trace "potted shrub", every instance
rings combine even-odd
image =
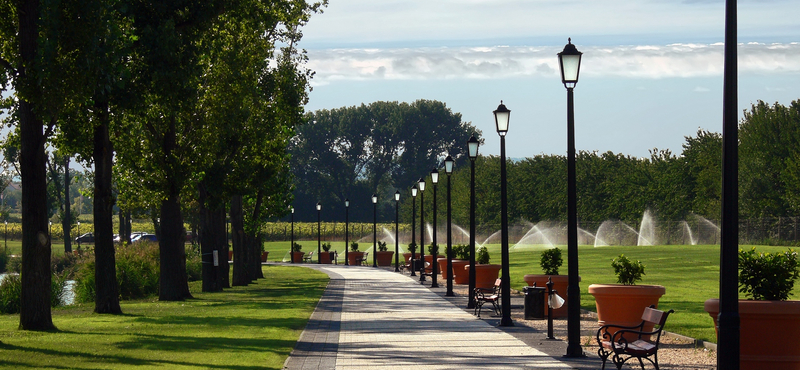
[[[558,248],[551,248],[543,251],[540,257],[540,266],[542,267],[544,274],[532,274],[524,275],[524,280],[529,286],[546,287],[547,279],[552,279],[553,285],[553,289],[557,291],[557,294],[564,298],[565,302],[563,306],[553,311],[553,316],[556,318],[568,317],[567,290],[569,283],[568,275],[559,275],[559,269],[563,264],[562,251]],[[550,296],[545,292],[544,312],[547,312],[547,303]]]
[[[408,244],[407,248],[409,252],[407,253],[403,253],[406,265],[409,269],[411,266],[411,262],[412,254],[414,258],[418,260],[419,256],[416,252],[417,248],[417,244],[413,241],[412,242]]]
[[[320,259],[320,263],[325,264],[331,264],[333,259],[332,258],[332,254],[330,250],[332,246],[329,242],[325,242],[321,244],[321,247],[323,251],[318,257]]]
[[[261,255],[261,261],[262,263],[267,262],[268,257],[269,253],[269,251],[265,251],[264,248],[263,244],[262,243],[261,250],[262,248]]]
[[[475,268],[476,274],[475,279],[477,288],[482,288],[491,289],[494,285],[502,266],[497,264],[489,264],[490,260],[490,256],[487,248],[483,245],[476,253],[476,264]],[[465,265],[464,269],[469,272],[470,265]]]
[[[375,253],[376,261],[379,266],[390,266],[392,263],[392,258],[395,251],[389,251],[387,245],[386,241],[377,241],[378,249]]]
[[[633,326],[641,323],[641,318],[645,308],[653,304],[657,307],[659,298],[665,293],[665,287],[658,285],[635,285],[636,282],[641,280],[645,272],[645,266],[639,261],[632,261],[622,254],[612,260],[611,264],[615,271],[618,284],[593,284],[588,287],[588,292],[595,297],[599,326],[610,324],[624,326]],[[652,331],[652,326],[645,327],[643,331]],[[609,330],[610,335],[617,330]]]
[[[348,259],[348,264],[351,265],[357,265],[356,261],[362,259],[364,254],[364,252],[362,252],[358,251],[359,246],[357,242],[353,241],[355,242],[351,242],[350,249],[350,250],[347,257]]]
[[[303,258],[305,253],[300,250],[302,250],[302,246],[298,243],[295,242],[292,247],[292,262],[297,263],[303,262]]]
[[[800,273],[798,269],[798,255],[793,249],[779,253],[759,253],[754,248],[748,251],[739,250],[739,290],[747,299],[739,299],[740,333],[740,369],[800,369],[800,343],[797,339],[800,334],[800,301],[788,301],[789,296]],[[719,311],[719,299],[708,299],[703,306],[713,319],[715,326],[718,330],[717,318]]]
[[[452,247],[452,251],[455,258],[451,260],[452,268],[454,277],[453,280],[455,284],[468,284],[469,276],[469,271],[463,268],[469,264],[469,245],[457,245]],[[447,279],[447,276],[443,277]]]

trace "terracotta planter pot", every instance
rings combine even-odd
[[[231,261],[233,260],[233,251],[231,250],[229,250],[229,256],[228,260]]]
[[[268,251],[262,251],[261,258],[261,262],[267,262],[268,257],[269,253]]]
[[[410,265],[410,261],[412,254],[413,253],[403,253],[403,255],[406,265]],[[419,254],[418,253],[414,253],[414,257],[419,258]]]
[[[348,262],[349,265],[353,266],[357,265],[357,264],[356,260],[362,258],[365,252],[359,252],[349,251],[347,256]]]
[[[425,261],[429,264],[426,268],[432,268],[433,261],[433,257],[432,255],[426,254],[424,257]],[[439,258],[443,258],[445,256],[441,255],[437,255],[437,269],[436,273],[441,275],[441,271],[442,267],[438,262]]]
[[[331,252],[321,251],[323,252],[319,254],[318,258],[320,258],[320,262],[318,263],[325,264],[330,264],[332,263]],[[317,261],[313,261],[311,262],[315,262]]]
[[[291,260],[295,263],[301,263],[303,262],[303,258],[305,254],[305,252],[292,252],[293,260]]]
[[[645,308],[653,304],[657,307],[659,298],[665,293],[665,287],[656,285],[629,285],[607,284],[593,284],[588,287],[588,292],[595,297],[598,317],[598,324],[602,326],[608,324],[627,326],[633,326],[641,323],[641,318]],[[653,331],[652,325],[646,326],[643,331]],[[608,334],[613,334],[616,330],[611,329]],[[626,336],[626,339],[635,340],[635,338]]]
[[[393,265],[393,259],[394,252],[392,251],[377,251],[376,253],[375,251],[376,262],[378,266],[389,266]]]
[[[798,338],[800,334],[800,301],[763,301],[739,300],[740,332],[740,370],[769,369],[779,369],[796,370],[800,369],[800,342]],[[709,299],[704,303],[704,308],[713,319],[715,327],[718,331],[717,317],[719,312],[719,299]]]
[[[502,265],[490,264],[482,265],[478,263],[475,267],[476,273],[475,279],[477,288],[484,288],[491,289],[494,285],[495,282],[498,277],[499,272],[502,268]],[[468,264],[463,267],[468,275],[470,266],[470,265]]]
[[[556,290],[558,295],[565,299],[565,302],[562,307],[553,311],[553,318],[564,318],[568,316],[567,290],[569,282],[568,275],[539,275],[531,274],[529,275],[524,275],[524,280],[530,287],[536,282],[536,286],[546,288],[547,284],[548,278],[552,278],[553,285],[553,289]],[[549,296],[545,290],[544,313],[547,314],[547,304]],[[641,318],[641,312],[639,316]]]
[[[454,278],[453,280],[455,284],[469,284],[469,269],[465,270],[464,267],[469,264],[469,260],[452,259],[452,266]]]

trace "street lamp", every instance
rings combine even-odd
[[[420,204],[420,247],[419,245],[420,253],[420,259],[422,267],[420,274],[420,283],[424,283],[425,279],[424,268],[425,261],[424,260],[424,204],[424,199],[425,181],[423,177],[418,180],[418,187],[420,194],[421,201]]]
[[[581,54],[571,42],[571,37],[562,52],[558,54],[559,64],[561,71],[562,82],[567,89],[567,96],[568,172],[567,196],[568,210],[568,287],[567,291],[568,307],[568,344],[566,357],[585,357],[580,344],[580,289],[578,283],[578,247],[577,224],[576,165],[574,118],[573,87],[577,84],[579,75]]]
[[[373,267],[377,267],[376,258],[377,253],[378,249],[377,242],[376,223],[377,219],[377,195],[373,194],[371,198],[373,205]]]
[[[437,224],[437,199],[436,192],[439,174],[437,169],[433,168],[431,172],[431,178],[433,186],[433,223],[432,244],[434,247],[431,258],[432,260],[431,280],[432,280],[431,288],[435,288],[438,287],[437,280],[437,275],[438,266],[437,259],[438,255],[437,232],[438,225]]]
[[[454,161],[452,157],[449,154],[444,161],[445,167],[445,171],[447,175],[447,225],[446,229],[447,231],[447,248],[446,252],[447,264],[446,266],[447,270],[447,285],[446,296],[453,296],[453,279],[452,256],[452,247],[451,224],[451,175],[453,171]]]
[[[395,272],[400,272],[399,267],[399,211],[399,207],[400,193],[397,189],[394,196],[396,202],[395,206],[396,210],[395,225]]]
[[[291,229],[290,250],[290,255],[291,263],[295,263],[294,258],[294,223],[293,219],[294,213],[295,211],[293,207],[290,207],[291,211]]]
[[[513,326],[513,322],[510,316],[510,283],[509,264],[508,225],[507,194],[506,171],[505,137],[509,126],[510,112],[502,102],[494,112],[496,128],[501,140],[501,169],[501,177],[500,181],[501,185],[501,247],[502,265],[501,288],[501,316],[500,326]]]
[[[719,303],[718,325],[719,329],[717,368],[738,370],[740,357],[740,317],[738,303],[738,202],[738,113],[737,102],[738,98],[737,33],[737,0],[727,0],[725,16],[724,77],[723,104],[723,128],[722,132],[723,150],[721,224]]]
[[[412,243],[416,244],[416,237],[415,233],[416,227],[415,221],[416,223],[416,198],[418,190],[417,186],[418,185],[414,184],[411,189],[412,199],[413,199],[412,204],[412,237],[411,239]],[[416,257],[415,259],[416,254],[414,249],[413,251],[412,249],[410,262],[411,268],[411,272],[410,276],[416,276],[415,272],[416,262],[415,264]]]
[[[345,198],[346,218],[346,223],[345,244],[345,265],[348,266],[349,264],[348,258],[349,242],[349,199]]]
[[[321,264],[321,211],[321,207],[322,207],[320,202],[319,201],[316,205],[316,209],[318,214],[318,264]]]
[[[473,133],[467,143],[468,145],[468,154],[471,164],[470,200],[470,231],[469,235],[470,253],[469,284],[468,288],[469,292],[468,308],[475,308],[475,296],[474,292],[476,283],[475,238],[476,231],[475,224],[475,162],[477,158],[479,145],[480,144]]]

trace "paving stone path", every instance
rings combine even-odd
[[[496,328],[497,319],[481,320],[409,276],[379,268],[333,265],[306,265],[326,273],[332,278],[328,287],[284,368],[288,370],[311,369],[476,369],[598,369],[601,362],[595,358],[577,360],[565,359],[553,353],[553,342],[537,340],[521,340],[517,329]],[[550,355],[530,343],[540,343]],[[565,353],[559,348],[557,353]]]

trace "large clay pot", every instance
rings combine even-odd
[[[292,252],[292,260],[289,261],[292,262],[297,263],[301,263],[303,262],[303,258],[305,254],[305,252]]]
[[[330,264],[332,263],[331,252],[328,252],[324,251],[318,255],[319,260],[320,259],[319,263],[324,264]]]
[[[389,266],[393,265],[393,261],[392,256],[393,258],[394,252],[392,251],[378,251],[376,252],[375,253],[376,261],[378,266]]]
[[[269,251],[262,251],[261,258],[261,262],[267,262],[268,256],[269,255]]]
[[[562,297],[565,301],[562,307],[554,310],[553,315],[554,318],[563,318],[568,316],[567,290],[569,282],[568,275],[542,275],[530,274],[528,275],[524,275],[524,281],[530,286],[536,285],[538,287],[546,288],[548,279],[551,278],[553,283],[553,289],[556,290],[558,295]],[[545,301],[543,302],[545,315],[547,312],[547,304],[549,296],[545,290]],[[578,281],[580,282],[580,276]],[[641,317],[641,312],[639,316]]]
[[[228,260],[231,261],[233,260],[233,250],[229,250],[229,256]]]
[[[469,284],[469,269],[465,270],[464,267],[469,264],[469,260],[452,259],[452,266],[454,278],[453,280],[455,284]]]
[[[657,307],[660,297],[665,294],[665,287],[656,285],[630,285],[608,284],[593,284],[588,287],[588,292],[595,297],[599,326],[610,324],[624,326],[634,326],[641,323],[641,318],[645,308],[653,304]],[[645,325],[644,331],[653,331],[653,325]],[[612,329],[607,331],[612,336],[618,329]],[[637,338],[625,336],[629,341]]]
[[[429,264],[425,267],[427,268],[432,268],[433,260],[433,256],[427,253],[424,257],[425,261]],[[438,255],[437,258],[437,269],[436,273],[440,275],[441,271],[442,266],[438,263],[438,259],[444,257],[443,255]]]
[[[358,265],[356,261],[358,259],[362,259],[365,252],[359,252],[349,251],[348,254],[347,258],[348,260],[348,264],[352,266]]]
[[[475,276],[476,284],[476,288],[482,288],[491,289],[494,285],[495,282],[498,277],[499,272],[502,268],[502,265],[492,264],[476,264],[475,268],[476,272],[476,278]],[[463,267],[468,275],[470,266],[470,264],[468,264]]]
[[[740,334],[740,370],[773,369],[800,370],[800,316],[800,301],[763,301],[739,300]],[[704,303],[704,308],[713,319],[715,327],[718,331],[717,317],[719,312],[719,299],[709,299]]]
[[[410,265],[410,261],[412,254],[413,253],[403,253],[403,256],[405,260],[406,265]],[[417,258],[419,258],[419,254],[418,253],[414,253],[414,257]]]

